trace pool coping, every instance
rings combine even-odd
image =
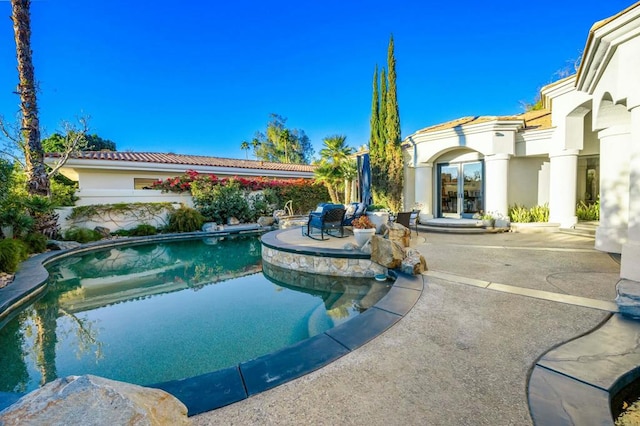
[[[596,328],[548,351],[537,360],[531,370],[527,387],[530,412],[534,424],[575,424],[612,425],[614,421],[612,403],[617,394],[628,385],[640,378],[640,343],[638,339],[638,321],[616,313],[609,316]]]
[[[389,292],[373,306],[361,314],[329,330],[277,351],[240,363],[235,366],[184,379],[175,380],[144,386],[165,390],[185,404],[190,416],[213,410],[239,401],[310,373],[334,361],[360,347],[390,328],[406,315],[420,298],[424,287],[423,275],[412,276],[389,270],[389,276],[395,280]],[[232,234],[228,231],[203,233],[199,232],[127,238],[94,242],[70,249],[44,253],[32,257],[22,263],[12,283],[0,290],[0,327],[20,312],[21,307],[44,293],[48,276],[45,266],[55,260],[72,255],[101,248],[141,243],[198,238],[217,237]],[[0,392],[0,411],[15,402],[24,394]],[[334,254],[350,254],[358,256],[363,254],[334,249],[321,249],[326,256],[331,258],[330,251],[347,252]],[[253,231],[238,231],[237,233],[257,233]],[[276,235],[280,230],[262,235]]]

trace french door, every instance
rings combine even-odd
[[[484,187],[483,183],[484,173],[484,163],[481,161],[472,161],[474,162],[438,164],[438,179],[440,204],[439,217],[466,218],[470,218],[484,209]]]

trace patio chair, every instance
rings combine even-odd
[[[418,236],[417,220],[418,220],[419,211],[412,211],[410,212],[398,212],[395,222],[400,224],[406,227],[410,230],[414,229]]]
[[[313,228],[320,229],[320,236],[319,240],[326,240],[324,234],[342,238],[344,237],[344,233],[343,222],[346,210],[343,205],[337,204],[322,204],[314,211],[309,214],[309,219],[307,224],[306,235],[303,228],[303,234],[313,239],[319,239],[313,236],[312,231]],[[340,230],[340,235],[333,235],[330,231]]]

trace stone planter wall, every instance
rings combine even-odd
[[[277,250],[263,245],[262,248],[262,258],[264,262],[284,268],[325,275],[355,277],[373,277],[377,274],[387,274],[387,269],[373,262],[369,259],[341,258],[332,257],[316,256],[308,254],[300,254]]]

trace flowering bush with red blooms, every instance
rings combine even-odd
[[[317,183],[312,179],[271,179],[263,177],[249,178],[242,177],[220,178],[212,174],[200,174],[193,170],[187,170],[184,175],[154,182],[153,188],[165,192],[181,193],[186,192],[194,194],[193,185],[197,186],[198,199],[208,192],[215,191],[216,186],[225,186],[232,182],[234,186],[238,185],[241,190],[248,192],[262,191],[267,198],[268,203],[281,209],[287,201],[292,200],[293,207],[296,214],[304,214],[314,209],[317,204],[327,200],[329,196],[325,186]]]

